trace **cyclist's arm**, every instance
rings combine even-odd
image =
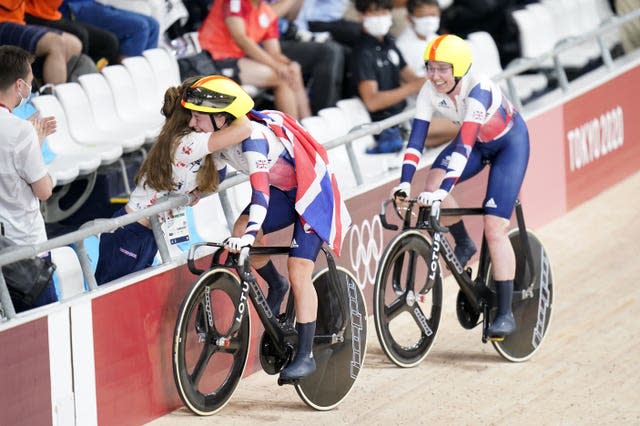
[[[252,138],[245,140],[242,144],[242,151],[247,161],[249,177],[252,191],[248,223],[244,234],[256,237],[266,216],[270,196],[269,181],[268,142],[263,138]]]
[[[208,145],[208,149],[210,153],[215,152],[236,144],[250,137],[252,130],[248,118],[244,116],[235,120],[228,126],[218,131],[209,134]]]
[[[407,148],[404,155],[400,181],[411,183],[423,152],[429,128],[433,113],[433,108],[431,104],[430,87],[430,83],[425,83],[419,93],[416,102],[416,116],[413,121]]]

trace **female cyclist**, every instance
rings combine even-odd
[[[472,61],[471,50],[464,40],[454,35],[442,35],[429,42],[424,53],[428,79],[418,95],[415,118],[404,158],[400,182],[393,190],[393,197],[409,197],[411,182],[422,154],[424,143],[434,112],[438,112],[450,120],[461,125],[457,135],[435,160],[427,176],[425,190],[417,197],[421,205],[430,205],[439,200],[444,208],[457,207],[456,201],[449,194],[456,183],[464,181],[479,173],[487,163],[490,167],[487,189],[484,200],[484,231],[491,257],[498,301],[498,313],[487,331],[490,337],[502,337],[513,332],[516,326],[512,313],[511,306],[515,268],[515,256],[507,235],[510,218],[523,181],[529,158],[529,137],[525,122],[498,86],[488,78],[468,74]],[[477,251],[461,219],[449,227],[456,243],[455,252],[463,266]]]
[[[217,189],[218,175],[212,160],[208,154],[250,136],[251,130],[248,119],[238,120],[225,131],[214,134],[191,126],[191,112],[181,106],[182,94],[195,80],[193,79],[180,86],[167,89],[162,110],[166,120],[156,142],[135,176],[136,188],[132,191],[128,204],[114,213],[113,217],[140,210],[152,205],[161,197],[168,194],[193,194],[197,203],[199,192],[212,192]],[[99,255],[95,276],[97,284],[103,284],[128,274],[151,266],[157,251],[157,246],[148,219],[143,219],[138,222],[121,227],[111,233],[103,233],[100,238]]]
[[[317,310],[317,297],[312,281],[314,263],[324,240],[339,255],[341,244],[350,224],[350,218],[342,199],[334,176],[329,167],[326,151],[291,117],[279,111],[252,111],[253,101],[245,91],[231,79],[220,76],[211,76],[200,79],[184,91],[182,105],[192,111],[191,127],[216,133],[225,129],[238,118],[249,117],[252,130],[251,137],[238,140],[238,144],[221,150],[215,154],[215,161],[221,180],[225,177],[227,164],[249,175],[252,189],[251,201],[234,225],[233,236],[226,241],[226,246],[237,253],[242,247],[254,245],[259,233],[268,234],[294,224],[288,262],[288,275],[292,288],[296,313],[296,329],[299,335],[298,348],[293,360],[280,374],[281,379],[290,380],[305,377],[315,370],[312,348]],[[274,314],[278,313],[282,299],[288,288],[287,280],[277,272],[270,261],[254,259],[257,271],[269,284],[268,303]]]

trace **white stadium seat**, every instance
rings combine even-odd
[[[79,76],[78,81],[87,95],[96,120],[103,128],[120,129],[128,133],[142,135],[145,139],[146,144],[155,141],[157,134],[157,130],[150,129],[134,119],[126,120],[119,116],[116,109],[114,96],[108,83],[103,74],[99,73],[92,73]]]
[[[84,278],[79,261],[75,252],[70,246],[62,246],[51,250],[51,254],[52,262],[56,265],[56,269],[54,273],[54,282],[59,290],[61,300],[67,299],[71,297],[84,292]]]
[[[52,95],[40,95],[32,99],[33,104],[38,110],[42,116],[55,116],[57,123],[56,132],[48,136],[47,139],[51,151],[58,155],[70,158],[70,161],[77,166],[81,175],[87,174],[93,172],[101,165],[107,165],[116,162],[122,155],[123,151],[121,146],[111,145],[81,145],[76,142],[69,133],[66,115],[58,99]]]
[[[125,121],[136,121],[142,126],[147,127],[154,135],[158,134],[164,122],[164,117],[160,111],[144,111],[141,106],[135,85],[131,76],[127,70],[123,65],[112,65],[104,68],[102,72],[106,79],[113,94],[116,110],[121,119]]]
[[[144,142],[144,134],[127,133],[127,129],[103,129],[97,122],[94,116],[89,99],[79,83],[72,82],[56,85],[54,89],[55,96],[59,99],[65,111],[68,121],[69,130],[74,139],[83,144],[96,144],[121,145],[125,153],[132,152],[141,148]]]

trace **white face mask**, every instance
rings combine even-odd
[[[425,38],[435,34],[439,28],[440,22],[440,18],[436,16],[423,16],[425,17],[412,18],[414,24],[414,28],[416,32],[421,36]]]
[[[31,97],[32,91],[31,93],[32,87],[32,86],[28,84],[25,80],[21,79],[20,79],[27,87],[28,85],[28,93],[26,97],[23,97],[21,92],[18,89],[18,93],[20,97],[20,102],[16,108],[20,108],[27,104]]]
[[[386,15],[370,16],[363,18],[363,27],[367,33],[375,37],[384,37],[389,31],[391,27],[392,23],[392,18],[390,14]]]

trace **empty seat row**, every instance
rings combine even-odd
[[[54,86],[54,95],[43,95],[33,98],[33,104],[42,116],[54,115],[58,123],[57,132],[48,137],[48,146],[56,158],[47,165],[57,184],[62,185],[69,183],[78,177],[94,172],[99,166],[110,164],[120,159],[122,154],[138,150],[146,143],[153,143],[164,121],[160,111],[166,87],[180,83],[177,61],[169,51],[158,48],[145,51],[144,56],[127,58],[123,61],[124,65],[113,65],[104,68],[102,73],[87,74],[79,77],[79,83],[72,82]]]

